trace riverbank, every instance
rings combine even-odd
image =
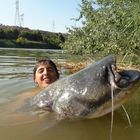
[[[32,30],[28,28],[26,28],[15,26],[10,26],[0,25],[0,47],[13,48],[28,48],[51,49],[60,49],[60,44],[64,43],[67,36],[67,34],[52,32],[40,30]]]
[[[58,68],[61,69],[61,67],[66,68],[64,69],[69,69],[68,74],[71,74],[76,72],[84,68],[92,63],[93,63],[96,61],[92,61],[92,62],[88,60],[87,61],[81,62],[75,62],[71,61],[67,62],[57,63]],[[136,70],[140,71],[140,69],[139,65],[135,65],[125,64],[118,62],[117,65],[117,71],[120,71],[125,69],[130,70],[128,69]]]
[[[52,44],[46,43],[35,41],[28,41],[28,39],[25,43],[24,41],[24,44],[20,43],[18,43],[14,40],[2,39],[0,39],[0,47],[5,48],[27,48],[34,49],[32,48],[37,49],[61,49],[60,46],[59,46]]]

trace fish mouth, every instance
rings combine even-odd
[[[110,112],[111,112],[121,106],[125,103],[125,101],[129,99],[133,95],[140,85],[140,72],[136,70],[122,70],[118,72],[114,71],[108,71],[112,73],[110,74],[114,76],[112,81],[109,81],[110,89],[106,94],[98,99],[99,100],[95,102],[89,102],[88,106],[89,108],[93,108],[93,105],[95,110],[90,114],[86,117],[89,118],[95,118],[100,117]],[[110,79],[111,78],[107,79],[110,80]],[[114,85],[115,83],[115,87]],[[116,79],[118,80],[115,80]],[[114,97],[111,97],[112,96]],[[113,102],[113,105],[112,104]],[[112,108],[113,107],[113,110]]]
[[[121,77],[117,82],[117,85],[121,88],[125,88],[129,86],[129,85],[133,83],[133,84],[137,83],[140,79],[140,72],[135,70],[123,70],[120,72],[118,73],[122,76]]]

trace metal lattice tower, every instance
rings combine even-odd
[[[16,4],[15,2],[16,6],[15,19],[14,25],[17,26],[21,26],[20,16],[19,11],[19,0],[16,0]]]
[[[53,19],[52,24],[52,32],[55,32],[55,21]]]
[[[22,28],[24,25],[24,14],[21,14],[20,17],[20,21]]]

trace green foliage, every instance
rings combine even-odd
[[[65,42],[65,38],[61,33],[57,33],[59,34],[56,34],[52,36],[53,35],[47,36],[43,36],[43,42],[47,43],[49,45],[56,46],[54,47],[58,46],[62,45],[61,44]]]
[[[0,29],[0,39],[4,39],[5,37],[5,33],[3,29]]]
[[[20,32],[16,29],[6,28],[7,29],[0,28],[0,39],[16,39],[18,37],[19,33]]]
[[[57,36],[46,36],[45,38],[44,36],[43,42],[44,42],[50,46],[51,46],[55,47],[60,45],[61,41],[59,40]]]
[[[27,41],[28,40],[22,37],[18,37],[16,40],[16,43],[20,45],[25,45]]]
[[[68,38],[64,44],[63,47],[64,48],[75,54],[94,54],[100,52],[107,54],[112,53],[124,55],[127,54],[127,55],[132,54],[138,57],[140,53],[140,15],[139,17],[140,11],[140,1],[138,0],[131,1],[129,0],[100,0],[92,1],[82,0],[82,2],[80,6],[80,16],[78,20],[82,20],[83,26],[80,28],[76,28],[72,27],[72,29],[69,29],[69,33]]]
[[[14,26],[5,26],[1,24],[0,25],[0,46],[4,47],[24,47],[33,48],[33,47],[37,48],[41,48],[46,49],[44,48],[55,49],[60,49],[60,44],[64,42],[65,41],[65,37],[66,35],[61,33],[57,33],[45,31],[37,30],[31,30],[27,28],[25,28]],[[7,42],[11,42],[12,43],[5,43]],[[9,46],[7,45],[9,44]],[[19,46],[16,46],[17,45]]]
[[[23,29],[20,33],[19,37],[21,37],[25,38],[29,40],[36,41],[42,41],[42,36],[41,32],[37,31],[24,30]]]

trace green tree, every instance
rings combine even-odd
[[[42,35],[40,31],[36,31],[26,30],[22,30],[19,35],[19,37],[21,37],[25,38],[29,40],[36,41],[42,41]]]
[[[2,29],[0,29],[0,39],[5,39],[6,36],[4,30]]]
[[[20,45],[25,45],[27,41],[25,38],[21,37],[20,37],[16,39],[16,43]]]
[[[138,0],[131,1],[129,0],[99,0],[93,1],[83,0],[81,1],[80,10],[80,16],[78,20],[82,20],[83,26],[80,28],[74,28],[69,29],[68,35],[68,39],[66,41],[63,46],[63,48],[68,49],[71,53],[90,54],[94,54],[100,51],[100,52],[108,54],[111,53],[126,55],[127,54],[134,54],[132,55],[138,57],[140,49],[140,15],[139,17],[140,9],[140,1]]]

